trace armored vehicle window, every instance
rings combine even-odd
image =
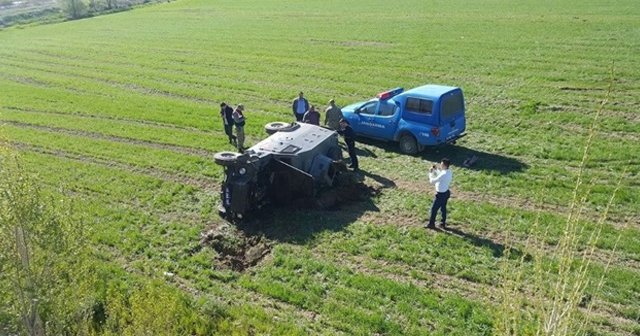
[[[421,99],[413,98],[408,98],[406,105],[406,110],[413,113],[431,115],[432,113],[433,102],[430,100]]]
[[[460,113],[464,110],[463,96],[462,96],[461,92],[456,92],[452,94],[445,97],[443,103],[442,116],[445,120]]]
[[[386,102],[386,101],[380,103],[380,107],[379,114],[381,116],[389,116],[394,115],[397,107],[394,103]]]

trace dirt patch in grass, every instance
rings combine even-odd
[[[229,224],[225,223],[212,226],[201,235],[200,243],[200,247],[208,247],[212,248],[218,253],[215,262],[216,266],[227,268],[240,272],[259,263],[271,250],[272,243],[266,239],[263,235],[248,235]]]

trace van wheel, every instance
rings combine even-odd
[[[289,126],[290,126],[290,124],[285,122],[273,122],[266,124],[264,127],[267,134],[271,135]]]
[[[225,151],[227,152],[219,152],[215,154],[214,155],[214,160],[216,164],[223,166],[229,166],[235,163],[235,162],[237,158],[240,154],[239,153],[231,152]]]
[[[399,144],[401,152],[407,154],[413,155],[418,153],[418,145],[416,140],[412,135],[408,134],[405,134],[400,137]]]

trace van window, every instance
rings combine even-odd
[[[376,111],[377,103],[375,102],[370,102],[364,105],[360,108],[360,112],[361,114],[374,115]]]
[[[424,99],[412,98],[408,98],[406,105],[406,110],[413,113],[423,114],[428,115],[432,115],[433,101]]]
[[[442,105],[442,118],[446,120],[450,118],[463,112],[464,110],[464,105],[462,93],[458,91],[444,97]]]
[[[387,102],[380,102],[380,106],[379,115],[382,116],[390,116],[395,114],[395,111],[397,107],[395,104]]]

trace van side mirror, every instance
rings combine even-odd
[[[361,109],[359,108],[355,110],[354,113],[356,114],[360,114],[361,113]]]

